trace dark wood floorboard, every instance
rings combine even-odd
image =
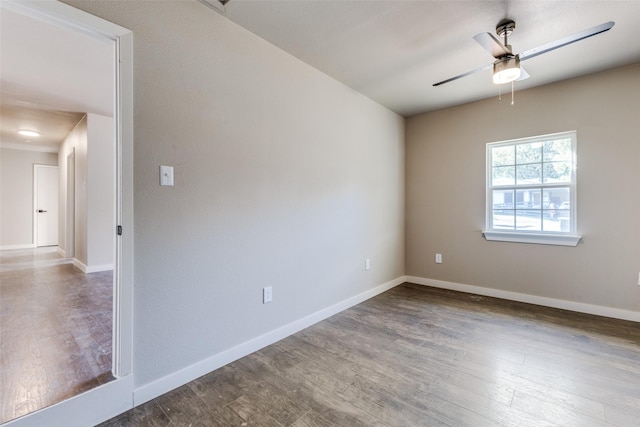
[[[54,248],[41,248],[34,250],[4,251],[0,254],[0,424],[61,401],[111,380],[112,314],[112,271],[84,274],[56,253]]]
[[[100,426],[291,426],[295,427],[366,426],[640,426],[640,324],[409,284],[404,284],[213,372],[104,423]]]

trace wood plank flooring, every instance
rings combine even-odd
[[[291,426],[298,427],[357,426],[640,426],[640,324],[409,284],[404,284],[200,378],[102,424],[101,427],[122,426]]]
[[[111,380],[112,272],[85,274],[71,265],[69,259],[62,259],[52,248],[41,248],[33,250],[5,251],[0,252],[0,424],[63,400]]]

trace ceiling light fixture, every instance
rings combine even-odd
[[[521,74],[520,61],[517,56],[506,56],[493,63],[493,84],[499,84],[510,83],[520,78]]]
[[[19,130],[18,133],[23,136],[33,137],[37,137],[40,136],[40,133],[36,131],[28,130]]]

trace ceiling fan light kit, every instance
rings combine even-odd
[[[493,84],[503,84],[513,82],[521,77],[520,59],[516,56],[512,56],[510,57],[505,57],[498,60],[493,64]]]

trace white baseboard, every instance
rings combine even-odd
[[[59,255],[63,258],[66,258],[66,254],[65,250],[59,247],[58,247],[57,251],[58,255]]]
[[[72,264],[83,272],[86,273],[87,266],[76,258],[73,258],[72,263]]]
[[[406,281],[415,284],[458,291],[515,301],[561,309],[577,312],[631,321],[640,322],[640,312],[633,311],[570,301],[519,293],[515,292],[456,283],[412,276],[406,276]]]
[[[21,244],[19,245],[12,245],[0,246],[0,251],[9,250],[28,249],[32,249],[36,248],[36,244]]]
[[[87,274],[92,273],[104,271],[108,271],[113,270],[113,264],[98,265],[92,266],[88,266],[83,263],[77,259],[75,257],[72,262],[74,266],[81,270],[82,272]]]
[[[406,281],[404,276],[398,278],[357,295],[262,335],[171,374],[135,389],[134,394],[134,407],[157,397],[232,362],[274,343],[314,324],[390,289]]]
[[[85,273],[93,273],[105,271],[110,271],[114,269],[114,268],[113,264],[103,264],[105,265],[101,265],[87,266]]]

